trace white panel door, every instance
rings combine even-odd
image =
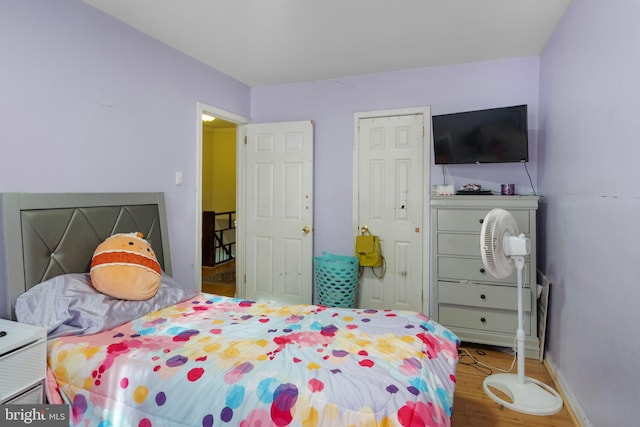
[[[358,305],[363,308],[423,311],[423,285],[424,191],[423,166],[425,145],[423,113],[388,117],[360,118],[358,126],[358,233],[365,224],[372,234],[379,236],[387,267],[385,276],[379,280],[368,267],[359,281]]]
[[[245,221],[246,239],[245,266],[246,270],[245,297],[252,300],[267,300],[285,304],[312,303],[313,263],[313,125],[311,121],[299,122],[256,124],[247,125],[246,134],[246,210]]]

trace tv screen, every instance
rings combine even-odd
[[[444,164],[501,163],[528,161],[527,105],[514,106],[432,116],[435,164]]]

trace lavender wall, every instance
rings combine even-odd
[[[640,385],[637,365],[640,360],[640,343],[637,332],[640,321],[640,264],[637,259],[640,233],[637,224],[640,213],[640,170],[637,164],[640,154],[639,134],[640,58],[637,53],[640,42],[640,2],[628,0],[574,0],[541,57],[540,126],[538,176],[541,191],[546,197],[542,228],[544,243],[541,261],[552,280],[548,360],[557,367],[591,424],[597,426],[636,426],[640,417]]]
[[[166,193],[174,274],[180,282],[195,286],[194,261],[196,257],[196,168],[198,116],[197,101],[243,116],[249,116],[250,88],[164,45],[160,44],[78,0],[3,0],[0,4],[0,192],[129,192],[160,191]],[[184,187],[175,187],[175,171],[184,171]]]
[[[640,348],[635,333],[640,316],[638,309],[640,264],[635,261],[638,232],[634,225],[640,211],[639,169],[633,164],[640,156],[638,108],[640,58],[636,53],[640,39],[640,3],[633,0],[574,0],[541,58],[526,58],[441,67],[273,87],[249,88],[153,40],[77,0],[3,0],[0,4],[0,192],[28,191],[33,192],[164,191],[167,198],[175,276],[184,283],[194,283],[195,238],[197,101],[261,122],[313,119],[316,123],[315,200],[316,254],[324,250],[351,254],[353,119],[356,112],[430,105],[434,114],[523,103],[529,104],[531,174],[545,200],[541,224],[541,263],[553,281],[547,353],[593,425],[634,425],[639,416],[640,386],[634,381]],[[530,192],[528,178],[521,165],[449,166],[448,171],[457,186],[473,181],[496,190],[501,182],[515,182],[521,192]],[[442,183],[442,167],[432,167],[432,183]],[[174,172],[184,171],[185,186],[174,186]]]
[[[536,179],[539,58],[526,58],[403,71],[316,82],[257,88],[252,89],[252,119],[256,122],[282,121],[311,119],[315,121],[315,254],[325,251],[349,255],[353,252],[352,201],[354,126],[354,113],[421,106],[430,106],[433,115],[453,112],[520,104],[529,104],[530,140],[530,161],[529,168],[534,184]],[[521,193],[531,193],[531,185],[522,164],[483,165],[450,166],[445,168],[457,187],[475,182],[488,189],[499,190],[501,182],[515,183]],[[431,165],[432,184],[443,184],[443,166]]]

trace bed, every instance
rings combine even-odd
[[[120,194],[3,194],[2,199],[5,268],[8,287],[8,311],[23,321],[45,323],[48,330],[48,399],[69,404],[72,424],[87,426],[387,426],[450,426],[459,340],[454,334],[421,313],[402,311],[333,308],[315,305],[279,305],[202,293],[187,289],[172,279],[164,199],[162,193],[128,193]],[[92,290],[87,270],[94,248],[111,233],[140,231],[148,237],[163,269],[162,285],[156,296],[146,301],[120,301]]]

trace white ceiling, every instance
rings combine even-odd
[[[406,69],[539,55],[571,0],[208,0],[82,0],[136,29],[252,87],[330,79]]]

